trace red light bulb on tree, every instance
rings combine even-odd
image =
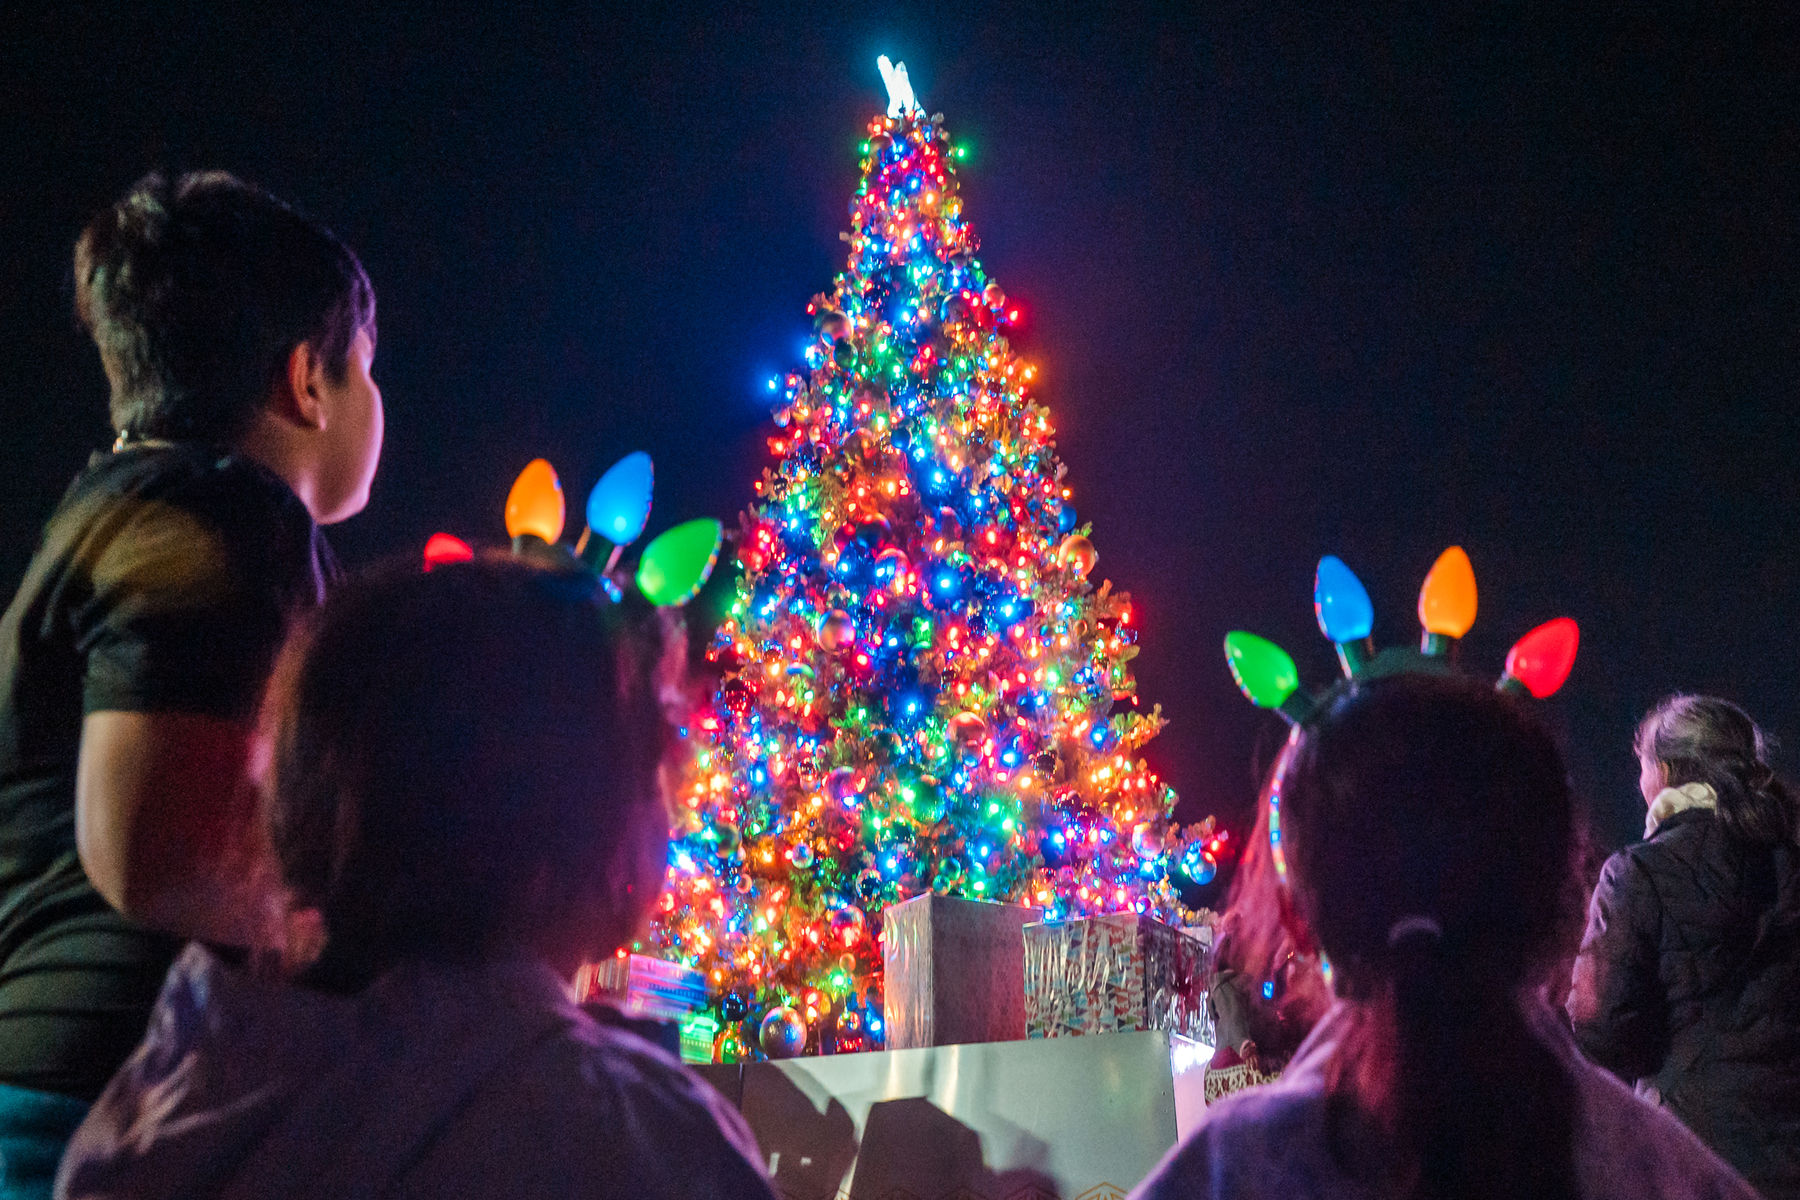
[[[1504,673],[1498,685],[1502,690],[1525,690],[1538,699],[1544,699],[1555,693],[1568,678],[1576,658],[1579,641],[1579,627],[1572,618],[1559,617],[1533,629],[1518,640],[1507,655]]]

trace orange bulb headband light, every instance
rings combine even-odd
[[[515,539],[530,536],[554,545],[563,533],[566,516],[566,507],[561,483],[555,471],[545,459],[533,459],[520,474],[509,492],[505,508],[505,524],[509,536]]]
[[[1444,654],[1453,640],[1463,638],[1475,622],[1478,606],[1478,593],[1472,565],[1465,551],[1459,546],[1451,546],[1440,555],[1426,577],[1420,591],[1418,603],[1418,617],[1424,632],[1421,649],[1426,655]]]

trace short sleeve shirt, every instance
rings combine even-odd
[[[0,623],[0,1082],[92,1098],[136,1041],[177,943],[131,925],[107,907],[85,878],[74,847],[75,776],[83,717],[97,711],[174,712],[250,721],[292,616],[319,603],[337,567],[306,507],[281,478],[247,458],[196,444],[147,444],[100,456],[76,479],[49,522],[22,585]]]

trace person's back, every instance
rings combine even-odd
[[[1242,896],[1248,928],[1268,928],[1275,913],[1298,948],[1321,954],[1337,998],[1278,1081],[1222,1100],[1137,1192],[1143,1198],[1394,1197],[1410,1200],[1684,1200],[1691,1197],[1751,1200],[1751,1189],[1676,1121],[1644,1104],[1580,1056],[1544,1001],[1542,985],[1572,901],[1573,815],[1564,769],[1550,736],[1520,702],[1468,681],[1419,674],[1358,682],[1295,733],[1265,788],[1263,828],[1270,830],[1268,894]]]
[[[1342,1009],[1333,1009],[1279,1080],[1228,1097],[1209,1107],[1204,1124],[1159,1171],[1141,1195],[1159,1200],[1281,1200],[1316,1197],[1357,1200],[1403,1195],[1384,1174],[1385,1137],[1377,1128],[1363,1130],[1361,1147],[1332,1085],[1333,1068],[1355,1026]],[[1689,1131],[1649,1110],[1618,1081],[1583,1061],[1549,1007],[1541,1004],[1531,1015],[1535,1031],[1575,1082],[1572,1135],[1575,1194],[1585,1200],[1750,1200],[1751,1194]]]
[[[578,965],[613,953],[633,937],[662,886],[668,822],[656,778],[666,734],[658,707],[659,650],[647,616],[632,604],[595,607],[593,579],[483,559],[422,574],[409,567],[378,574],[337,591],[285,655],[269,702],[273,760],[268,828],[291,896],[281,971],[236,968],[196,945],[175,964],[146,1038],[76,1133],[60,1175],[58,1195],[219,1198],[386,1196],[771,1197],[746,1127],[724,1100],[659,1048],[597,1021],[573,1003],[570,982]]]
[[[78,479],[46,528],[44,544],[0,626],[0,1077],[10,1084],[91,1100],[141,1034],[143,1021],[179,941],[128,920],[106,903],[84,873],[76,848],[75,779],[84,711],[154,708],[249,720],[284,630],[285,614],[319,603],[331,561],[307,512],[280,481],[252,462],[202,446],[136,447],[101,457]]]
[[[60,1186],[62,1195],[255,1200],[371,1196],[405,1198],[515,1196],[610,1197],[767,1197],[753,1140],[724,1098],[661,1051],[628,1032],[600,1024],[571,1001],[566,981],[541,963],[525,959],[457,965],[416,961],[386,972],[369,988],[350,996],[283,986],[233,968],[194,945],[178,959],[150,1035],[77,1133]]]
[[[249,834],[254,800],[244,767],[255,712],[291,615],[317,604],[336,569],[317,526],[361,509],[380,448],[380,397],[368,375],[374,295],[354,255],[328,232],[267,194],[220,173],[143,181],[85,229],[75,253],[76,308],[102,353],[117,444],[78,475],[50,520],[23,582],[0,622],[0,1167],[9,1195],[46,1194],[60,1141],[139,1038],[166,969],[185,935],[243,945],[260,906]]]
[[[1769,1197],[1800,1197],[1800,848],[1793,843],[1794,802],[1766,765],[1761,734],[1741,709],[1713,698],[1675,696],[1647,715],[1638,737],[1649,815],[1646,840],[1612,856],[1598,884],[1569,1002],[1576,1039],[1588,1056],[1656,1099]]]

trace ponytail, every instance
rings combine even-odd
[[[1482,1197],[1509,1198],[1525,1195],[1553,1200],[1576,1200],[1573,1143],[1576,1102],[1574,1086],[1560,1063],[1531,1030],[1513,992],[1501,981],[1480,979],[1454,965],[1440,934],[1422,925],[1403,930],[1409,918],[1396,923],[1392,943],[1393,1072],[1389,1104],[1404,1148],[1418,1170],[1408,1200],[1459,1200]]]
[[[1742,775],[1733,775],[1713,785],[1718,798],[1720,818],[1740,840],[1759,845],[1791,844],[1796,841],[1797,823],[1797,807],[1794,795],[1767,764],[1758,762],[1748,766]]]

